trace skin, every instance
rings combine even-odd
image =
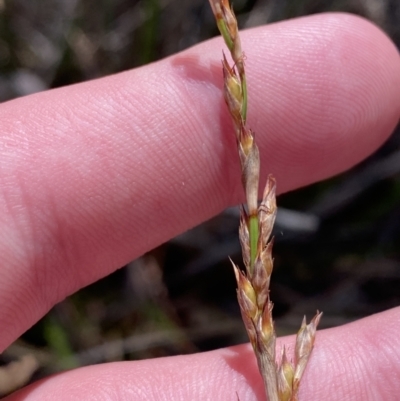
[[[221,58],[222,40],[217,38],[149,66],[93,81],[14,100],[0,105],[0,220],[2,229],[0,235],[1,272],[0,291],[0,352],[58,302],[80,288],[106,275],[164,241],[243,200],[234,136],[222,96]],[[325,14],[280,23],[243,32],[242,40],[245,51],[249,91],[249,124],[256,133],[262,160],[262,183],[270,171],[276,177],[279,193],[291,190],[342,172],[365,158],[390,136],[400,117],[400,57],[395,47],[377,27],[357,17],[340,14]],[[200,354],[136,362],[115,363],[82,368],[47,378],[8,397],[7,401],[88,400],[236,400],[236,391],[242,401],[264,399],[262,386],[249,345]],[[348,325],[319,332],[312,357],[302,384],[300,399],[326,401],[395,401],[400,393],[400,309],[394,309]],[[280,343],[293,344],[293,338],[283,338]]]

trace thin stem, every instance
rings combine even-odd
[[[257,252],[259,236],[259,226],[258,215],[250,215],[249,218],[249,235],[250,241],[249,239],[250,247],[250,275],[254,274],[253,273],[255,260],[257,256]]]
[[[230,52],[232,52],[234,45],[233,41],[232,40],[226,24],[224,20],[222,19],[217,19],[217,26]]]

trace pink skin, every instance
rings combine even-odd
[[[154,64],[106,78],[26,97],[1,105],[0,134],[0,214],[1,218],[0,351],[4,349],[55,304],[78,289],[106,275],[155,246],[242,200],[239,167],[231,125],[221,94],[221,39],[217,38]],[[327,14],[284,22],[243,32],[242,41],[246,53],[249,90],[249,124],[257,134],[262,159],[263,183],[269,171],[275,175],[280,193],[338,174],[359,162],[383,143],[392,132],[400,117],[400,57],[394,46],[386,36],[373,25],[357,17],[340,14]],[[263,399],[261,383],[248,345],[201,354],[139,362],[116,363],[84,368],[48,378],[9,397],[7,401],[60,400],[236,400],[236,391],[242,401]],[[400,393],[400,309],[395,309],[343,327],[320,332],[301,391],[304,400],[333,401],[395,401]]]

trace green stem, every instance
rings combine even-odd
[[[220,32],[230,52],[234,51],[233,50],[234,44],[232,40],[231,39],[228,29],[224,20],[222,19],[217,19],[217,25]]]
[[[258,241],[259,233],[259,227],[258,216],[257,214],[255,215],[250,215],[249,218],[249,223],[250,255],[250,274],[252,274],[253,273],[254,265],[257,254]]]

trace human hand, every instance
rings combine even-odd
[[[106,275],[164,241],[242,200],[234,138],[221,92],[222,81],[220,67],[222,40],[215,39],[152,65],[106,78],[26,97],[1,105],[1,175],[0,204],[2,231],[0,247],[2,257],[0,291],[1,351],[5,348],[55,304],[76,290]],[[356,17],[336,14],[328,14],[284,22],[243,32],[242,39],[247,56],[247,72],[250,93],[248,122],[256,133],[263,163],[262,183],[270,172],[276,177],[279,191],[284,192],[322,179],[345,170],[369,155],[390,135],[400,117],[400,59],[395,47],[376,27]],[[236,391],[242,401],[262,399],[263,387],[250,346],[245,345],[201,354],[135,362],[123,362],[82,368],[47,378],[8,397],[8,401],[61,400],[236,400]],[[324,400],[397,400],[400,392],[400,309],[395,309],[349,325],[319,332],[314,351],[302,383],[300,399]],[[293,339],[284,337],[280,343],[292,343]]]

